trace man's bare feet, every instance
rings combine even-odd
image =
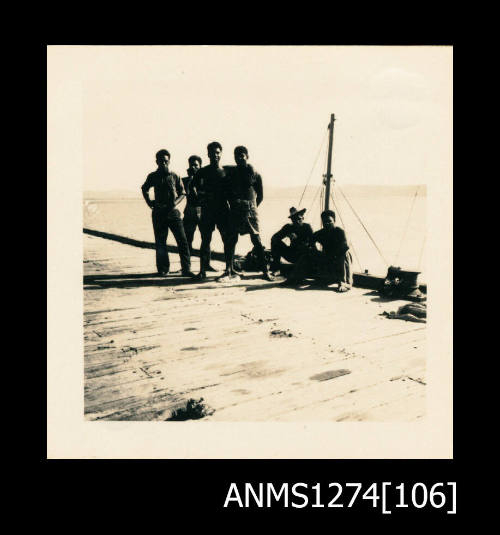
[[[348,285],[344,283],[339,283],[338,285],[337,292],[343,293],[348,291],[351,289],[350,285]]]
[[[217,283],[218,282],[233,282],[238,281],[240,280],[240,276],[227,270],[222,274],[222,275],[216,278]]]

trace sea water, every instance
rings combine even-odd
[[[385,275],[388,265],[396,265],[405,269],[422,271],[419,281],[425,282],[426,196],[400,195],[370,197],[361,194],[349,198],[350,207],[344,198],[338,196],[334,205],[329,206],[337,212],[337,224],[345,229],[351,245],[355,271],[367,271],[376,275]],[[142,199],[110,199],[102,200],[86,199],[83,206],[83,224],[85,228],[107,232],[135,239],[153,242],[154,238],[150,209]],[[284,196],[264,199],[258,209],[262,241],[269,249],[271,236],[290,220],[287,216],[291,206],[298,206],[298,200]],[[303,199],[300,208],[306,208],[305,220],[317,231],[320,227],[320,197],[309,196]],[[240,236],[236,250],[237,254],[245,255],[252,247],[249,235]],[[223,252],[223,245],[217,229],[213,234],[212,250]],[[200,242],[199,230],[195,232],[193,248],[199,248]],[[168,244],[175,245],[175,241],[170,232],[168,239]],[[198,258],[193,261],[193,272],[198,270]],[[154,269],[154,252],[150,260]],[[179,206],[182,212],[185,201]]]

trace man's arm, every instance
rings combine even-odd
[[[341,256],[345,254],[349,248],[349,244],[348,244],[346,235],[344,230],[338,227],[337,226],[338,234],[338,254]]]
[[[255,176],[255,181],[254,186],[253,186],[256,193],[256,203],[258,207],[260,204],[263,200],[263,186],[262,179],[260,175],[261,174],[256,173]]]
[[[319,231],[314,232],[312,236],[312,247],[313,247],[317,250],[318,250],[317,243],[320,243],[320,246],[321,244],[320,240],[319,242],[319,238],[321,235],[321,230],[317,230]]]
[[[189,203],[193,205],[196,203],[196,198],[191,188],[193,183],[194,178],[187,176],[183,181],[184,188],[186,193],[186,197]]]
[[[305,241],[308,246],[314,246],[315,244],[314,234],[312,228],[309,224],[305,223],[305,231],[306,229],[305,235],[306,233]]]
[[[177,196],[176,200],[175,198],[174,206],[178,205],[184,198],[186,195],[182,181],[179,176],[175,175],[175,185]]]
[[[154,208],[154,201],[150,199],[149,195],[149,191],[152,186],[150,175],[148,175],[148,176],[141,188],[142,194],[147,204],[150,208]]]
[[[290,225],[286,224],[277,232],[272,236],[271,241],[272,242],[281,240],[289,236],[290,232]]]
[[[194,176],[189,185],[189,193],[195,201],[199,202],[199,196],[200,180],[202,175],[200,169]]]

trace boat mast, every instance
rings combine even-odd
[[[331,116],[329,126],[329,139],[328,158],[326,179],[325,186],[326,184],[325,193],[325,203],[324,210],[329,210],[330,192],[330,185],[332,176],[331,171],[332,160],[333,138],[333,133],[335,117],[333,113]]]

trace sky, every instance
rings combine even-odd
[[[244,144],[249,150],[250,160],[263,176],[264,185],[290,187],[319,183],[326,164],[327,128],[331,112],[335,114],[333,157],[333,176],[341,184],[399,185],[428,184],[441,179],[451,165],[452,94],[452,49],[448,47],[274,47],[186,46],[102,47],[70,47],[73,61],[64,63],[65,74],[82,84],[84,190],[138,189],[148,173],[155,169],[154,153],[164,147],[172,153],[171,169],[184,177],[189,154],[199,154],[207,165],[206,145],[215,139],[223,145],[222,164],[233,164],[233,147]],[[58,47],[51,54],[52,63],[57,65]]]

